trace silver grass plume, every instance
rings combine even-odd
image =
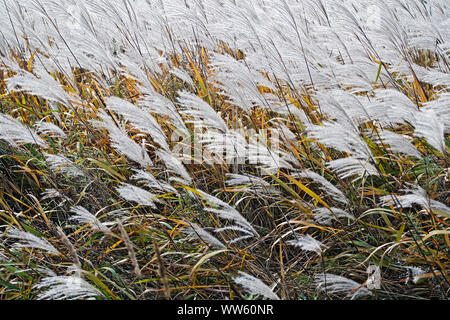
[[[371,175],[379,175],[377,169],[370,163],[366,160],[356,158],[352,157],[347,157],[328,162],[327,167],[336,173],[340,179],[345,179],[351,177],[355,177],[352,182],[359,180]]]
[[[197,190],[200,196],[209,203],[211,207],[217,207],[215,208],[205,208],[204,210],[209,212],[216,213],[220,218],[231,221],[235,223],[242,228],[248,233],[252,234],[255,236],[259,236],[258,234],[251,224],[235,209],[226,203],[217,198],[202,191]]]
[[[254,295],[261,295],[269,299],[274,300],[281,300],[273,291],[270,287],[265,284],[259,279],[252,276],[244,272],[239,271],[240,276],[233,278],[234,282],[240,285],[246,289],[246,291]]]
[[[91,121],[95,126],[100,127],[105,129],[109,132],[109,136],[113,147],[118,151],[139,164],[144,167],[153,165],[153,163],[149,157],[145,148],[137,143],[129,137],[124,127],[123,126],[117,127],[110,116],[106,114],[105,110],[100,110],[99,114],[103,121]]]
[[[48,188],[50,189],[45,189],[41,194],[42,197],[41,200],[52,199],[56,198],[60,198],[62,197],[61,193],[57,190],[52,188]]]
[[[249,66],[229,56],[213,53],[211,56],[211,65],[215,73],[213,79],[219,83],[217,86],[221,89],[223,94],[228,96],[228,102],[239,107],[245,111],[250,111],[252,107],[256,105],[265,106],[265,99],[258,89],[259,85],[272,89],[274,89],[273,84],[262,76],[259,72],[250,69]]]
[[[315,274],[315,282],[318,290],[333,294],[344,294],[352,299],[352,300],[356,298],[371,295],[371,291],[362,285],[352,280],[342,276],[327,273],[325,274]]]
[[[232,187],[238,191],[243,191],[258,194],[258,193],[271,194],[275,195],[280,193],[280,191],[273,187],[272,187],[270,183],[259,177],[248,174],[227,174],[228,180],[227,178],[226,184],[228,187]]]
[[[437,214],[448,217],[450,216],[450,208],[444,204],[438,201],[429,198],[428,193],[424,189],[419,186],[412,186],[408,189],[402,189],[401,191],[407,194],[402,195],[390,195],[384,196],[380,198],[380,206],[387,206],[392,205],[396,208],[410,208],[414,205],[418,205],[427,210],[432,211]]]
[[[82,278],[75,276],[52,276],[43,278],[39,283],[34,286],[34,290],[45,290],[37,295],[38,300],[68,300],[89,299],[93,299],[104,296],[103,294]]]
[[[60,155],[56,155],[45,153],[44,152],[44,156],[48,165],[49,165],[50,169],[56,173],[59,172],[67,174],[68,176],[75,177],[81,177],[85,176],[84,172],[79,168],[70,160]]]
[[[151,193],[141,188],[128,184],[124,184],[116,189],[119,193],[121,197],[128,201],[134,202],[140,205],[144,206],[148,206],[154,209],[157,209],[155,202],[161,202],[155,199],[157,195]]]
[[[156,179],[152,174],[147,171],[134,169],[132,170],[136,173],[130,177],[131,179],[145,184],[148,188],[153,189],[159,190],[163,192],[177,193],[177,190],[169,184],[161,180]]]
[[[42,134],[52,136],[63,138],[67,136],[65,132],[59,127],[53,123],[44,121],[41,121],[35,124],[35,126],[36,130]]]
[[[189,135],[189,131],[187,128],[185,123],[173,102],[165,97],[157,93],[152,91],[149,95],[140,100],[140,105],[146,108],[150,111],[169,118],[169,122],[174,126],[176,131],[179,131],[182,136],[186,136]]]
[[[334,200],[339,202],[343,204],[348,204],[348,200],[342,191],[340,190],[336,187],[330,182],[322,176],[310,170],[305,170],[300,173],[293,174],[294,177],[306,178],[312,180],[320,185],[320,189],[333,198]]]
[[[309,235],[296,234],[294,240],[287,241],[287,244],[300,248],[302,250],[315,252],[316,253],[320,256],[322,253],[323,249],[329,248],[327,246],[320,241],[319,241],[315,239]]]
[[[328,147],[333,148],[342,152],[350,154],[356,158],[369,159],[371,158],[371,153],[366,143],[361,139],[360,134],[353,126],[345,125],[338,123],[325,122],[322,126],[309,125],[308,132],[310,136],[322,144]]]
[[[76,206],[71,208],[71,212],[75,214],[69,218],[69,220],[74,221],[78,223],[83,223],[88,224],[95,230],[101,231],[104,232],[110,232],[110,229],[102,223],[92,214],[85,208],[81,206]]]
[[[389,145],[388,150],[395,152],[402,153],[406,155],[418,158],[422,158],[421,154],[414,146],[409,139],[404,136],[391,131],[385,130],[382,130],[378,133],[379,137],[375,140]]]
[[[67,106],[69,106],[70,97],[57,81],[41,66],[37,65],[35,68],[34,72],[39,73],[39,77],[29,72],[23,71],[19,74],[12,77],[7,80],[9,91],[21,91],[41,97],[45,99],[57,102]]]
[[[351,214],[339,208],[333,207],[331,207],[331,210],[325,207],[321,207],[319,208],[315,208],[313,211],[313,216],[314,218],[319,224],[328,226],[332,224],[332,220],[336,220],[340,218],[346,218],[351,220],[355,220],[355,217]]]
[[[29,232],[19,230],[15,228],[12,228],[7,231],[6,236],[10,238],[19,240],[11,246],[14,248],[32,248],[39,249],[51,254],[56,255],[60,255],[57,249],[52,245],[45,239],[36,236]]]
[[[427,142],[432,146],[442,153],[445,153],[446,148],[444,135],[445,127],[443,122],[438,116],[433,109],[427,109],[420,112],[419,111],[416,115],[415,129],[414,134],[417,136],[426,138]]]
[[[195,86],[193,81],[190,75],[184,70],[179,68],[175,68],[175,67],[171,69],[170,72],[178,78],[180,79],[194,88]]]
[[[178,102],[182,105],[183,109],[181,112],[182,113],[193,118],[194,122],[202,126],[210,127],[215,128],[221,130],[224,134],[227,130],[227,126],[225,122],[211,106],[197,96],[185,91],[179,93]]]
[[[172,173],[174,173],[181,177],[182,178],[177,180],[181,181],[179,182],[189,185],[192,183],[192,179],[186,169],[182,162],[179,160],[169,152],[164,150],[158,150],[154,153],[162,160],[163,160],[168,170]],[[169,180],[171,180],[170,177]]]
[[[222,242],[205,230],[199,226],[193,223],[189,223],[190,226],[182,230],[189,235],[189,239],[198,239],[204,242],[210,246],[211,247],[219,249],[226,249],[226,247]]]
[[[408,269],[409,273],[409,275],[407,279],[406,278],[406,284],[411,280],[416,284],[421,278],[422,275],[426,273],[427,272],[419,267],[415,267],[415,266],[413,267],[405,267]]]
[[[370,264],[372,265],[369,265],[366,271],[366,272],[368,276],[365,284],[368,289],[371,290],[377,290],[381,288],[381,283],[382,279],[381,274],[381,270],[379,266],[374,264]]]
[[[450,105],[450,92],[445,92],[440,95],[440,97],[425,104],[423,108],[420,110],[433,110],[435,114],[439,116],[440,120],[445,124],[445,133],[450,133],[450,110],[447,105]]]
[[[165,150],[169,150],[169,147],[167,143],[167,138],[160,126],[156,120],[148,111],[144,110],[133,104],[125,100],[121,99],[117,97],[109,97],[106,102],[108,108],[116,112],[121,115],[135,127],[141,131],[149,134],[155,142],[159,144],[159,146]]]
[[[41,194],[41,201],[48,200],[53,200],[57,207],[62,207],[68,200],[68,198],[66,197],[57,190],[52,188],[48,188],[50,189],[45,189]]]
[[[0,140],[3,140],[9,143],[13,146],[16,146],[17,144],[24,143],[36,144],[47,149],[47,145],[42,138],[38,135],[30,128],[24,125],[17,120],[8,115],[2,114],[0,112]]]
[[[395,124],[399,124],[407,122],[414,123],[416,113],[417,109],[413,102],[403,93],[393,89],[375,90],[376,100],[367,106],[368,111],[371,119],[380,121],[382,125]]]

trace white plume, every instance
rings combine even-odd
[[[85,280],[79,277],[73,276],[50,276],[42,279],[39,283],[34,286],[34,290],[42,290],[44,291],[38,294],[38,300],[69,300],[92,299],[104,296],[99,291]]]
[[[110,231],[108,227],[107,227],[102,223],[92,214],[85,208],[81,206],[76,206],[71,209],[71,212],[75,214],[69,218],[71,219],[69,220],[75,221],[78,223],[83,223],[90,224],[93,229],[96,230],[104,232],[108,232]]]
[[[317,253],[319,255],[321,255],[323,250],[327,248],[328,247],[321,242],[308,235],[295,234],[295,239],[293,240],[288,241],[287,244],[295,246],[301,249],[301,250],[310,251]]]
[[[117,190],[121,197],[129,201],[137,203],[144,206],[148,206],[156,210],[156,206],[155,202],[161,202],[156,199],[157,195],[151,193],[141,188],[128,184],[123,184],[122,186],[117,188]]]
[[[15,228],[10,228],[5,235],[8,237],[19,241],[15,243],[11,247],[18,248],[33,248],[40,249],[48,253],[56,255],[60,254],[56,248],[52,245],[45,239],[36,236],[29,232],[19,230]]]
[[[45,148],[47,148],[47,145],[42,138],[38,135],[30,128],[24,125],[10,116],[0,113],[0,139],[6,141],[14,146],[18,143],[25,143],[36,144]]]
[[[246,289],[250,293],[254,295],[261,295],[269,299],[274,300],[279,300],[279,297],[274,293],[272,289],[265,284],[259,279],[252,276],[246,273],[239,271],[240,276],[233,278],[234,282],[240,285]]]
[[[325,291],[332,294],[345,294],[345,296],[349,296],[352,300],[359,297],[367,296],[372,294],[369,290],[360,284],[352,280],[345,277],[327,273],[325,274],[315,274],[315,281],[317,288],[321,291]]]
[[[226,246],[219,240],[213,236],[208,232],[202,228],[195,224],[191,223],[189,227],[185,228],[184,231],[185,233],[189,234],[190,238],[195,238],[199,239],[212,247],[219,249],[226,249]]]

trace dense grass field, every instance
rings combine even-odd
[[[0,299],[255,299],[448,299],[450,288],[450,201],[450,2],[446,0],[75,0],[1,0],[0,5]]]

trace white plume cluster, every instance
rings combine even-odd
[[[103,121],[92,121],[96,126],[104,128],[108,131],[111,142],[115,149],[129,158],[134,161],[140,164],[143,167],[150,166],[154,165],[149,156],[145,147],[145,146],[139,144],[129,137],[124,127],[123,126],[117,127],[112,119],[103,109],[100,113],[100,115]]]
[[[208,232],[197,225],[192,223],[191,225],[184,230],[189,236],[189,238],[194,239],[198,239],[204,242],[210,246],[219,249],[226,249],[226,246],[219,240]]]
[[[300,248],[301,250],[310,251],[314,252],[320,255],[322,254],[322,250],[327,248],[328,247],[321,242],[315,239],[309,235],[306,235],[296,234],[294,240],[291,240],[287,242],[287,244]]]
[[[96,230],[104,232],[108,232],[111,230],[110,229],[98,220],[96,216],[95,216],[91,213],[85,208],[81,206],[77,206],[72,208],[71,212],[75,214],[69,218],[71,219],[69,220],[75,221],[78,223],[83,223],[90,224],[93,229]]]
[[[259,237],[257,232],[249,221],[244,218],[239,211],[219,199],[204,192],[197,189],[197,192],[203,200],[204,199],[209,205],[203,210],[213,213],[217,214],[221,219],[227,220],[235,223],[235,225],[223,227],[216,230],[216,232],[220,232],[228,230],[235,230],[244,233],[244,236],[233,240],[236,241],[241,240],[252,237]]]
[[[59,137],[64,139],[67,135],[66,134],[60,127],[55,124],[51,122],[41,121],[34,126],[37,128],[37,131],[43,134],[53,136]]]
[[[72,177],[84,177],[85,175],[83,171],[79,168],[70,160],[64,157],[65,156],[49,154],[45,153],[44,155],[50,169],[54,171],[56,173],[64,173]]]
[[[274,300],[279,300],[279,297],[274,293],[272,289],[259,279],[244,272],[239,272],[239,276],[234,278],[234,282],[242,286],[250,293],[254,295],[261,295],[269,299]]]
[[[287,244],[319,256],[329,254],[327,243],[307,235],[312,227],[335,237],[345,234],[345,246],[357,232],[348,232],[347,227],[363,222],[365,228],[379,227],[380,234],[398,226],[382,215],[386,228],[359,220],[363,211],[376,215],[378,210],[422,208],[421,212],[434,213],[444,220],[450,217],[447,197],[450,121],[450,5],[448,0],[244,0],[1,0],[0,9],[0,177],[11,178],[2,171],[20,176],[20,189],[9,181],[0,187],[0,199],[7,219],[18,225],[42,219],[42,226],[54,231],[54,222],[88,224],[90,229],[112,235],[117,231],[107,220],[112,216],[95,216],[108,207],[116,207],[122,218],[122,206],[133,206],[132,219],[139,217],[154,228],[162,226],[171,231],[156,233],[169,239],[163,249],[178,247],[178,233],[207,244],[208,249],[239,249],[232,261],[258,259],[260,245],[270,247],[269,267],[275,248],[267,244],[281,234],[295,234]],[[37,296],[41,299],[67,299],[100,298],[102,294],[82,278],[55,275],[43,278],[35,288],[47,290]],[[315,274],[318,289],[353,299],[373,294],[363,285],[336,274]],[[48,240],[8,226],[4,243],[10,247],[38,249],[52,257],[60,253]],[[233,280],[251,294],[279,300],[271,288],[255,277],[243,272]],[[170,296],[163,262],[166,257],[154,239],[154,249],[166,295]],[[448,236],[448,224],[433,220],[441,229],[435,234],[427,228],[428,237]],[[138,271],[132,241],[126,232],[127,248]],[[401,246],[408,231],[400,228],[397,243]],[[38,198],[26,189],[40,188]],[[80,191],[78,181],[91,181]],[[65,244],[76,259],[70,241]],[[437,188],[424,187],[424,180]]]
[[[429,198],[426,191],[422,188],[418,186],[412,186],[412,189],[406,189],[400,190],[407,194],[401,195],[392,195],[384,196],[380,198],[380,205],[383,206],[393,205],[396,208],[409,208],[414,205],[418,205],[427,210],[435,212],[436,214],[449,217],[450,215],[450,208],[444,204],[438,201]]]
[[[39,249],[51,254],[56,255],[60,254],[57,249],[44,238],[39,237],[29,232],[19,230],[15,228],[12,228],[7,231],[6,236],[12,239],[18,240],[11,247],[18,248],[32,248]]]
[[[147,206],[152,207],[150,208],[156,209],[156,202],[160,201],[156,199],[157,195],[151,193],[141,188],[129,184],[125,184],[120,187],[116,188],[121,197],[129,201],[134,202],[140,205]]]
[[[359,298],[357,297],[367,296],[373,294],[367,288],[360,284],[352,280],[345,277],[327,273],[327,274],[315,274],[315,280],[318,290],[327,292],[333,294],[344,294],[352,299]]]
[[[85,280],[76,276],[50,276],[42,279],[39,283],[34,286],[34,290],[43,291],[38,294],[38,300],[69,300],[94,299],[103,296],[98,290]]]
[[[0,139],[5,141],[9,143],[14,146],[20,143],[29,143],[39,145],[43,147],[47,147],[47,145],[42,138],[38,135],[30,128],[24,125],[15,119],[8,115],[0,114]]]

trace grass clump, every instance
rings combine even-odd
[[[443,1],[387,1],[383,8],[368,1],[231,1],[127,1],[111,5],[111,1],[6,1],[0,3],[0,50],[0,299],[447,299],[449,290],[449,127],[449,62],[448,5]]]

